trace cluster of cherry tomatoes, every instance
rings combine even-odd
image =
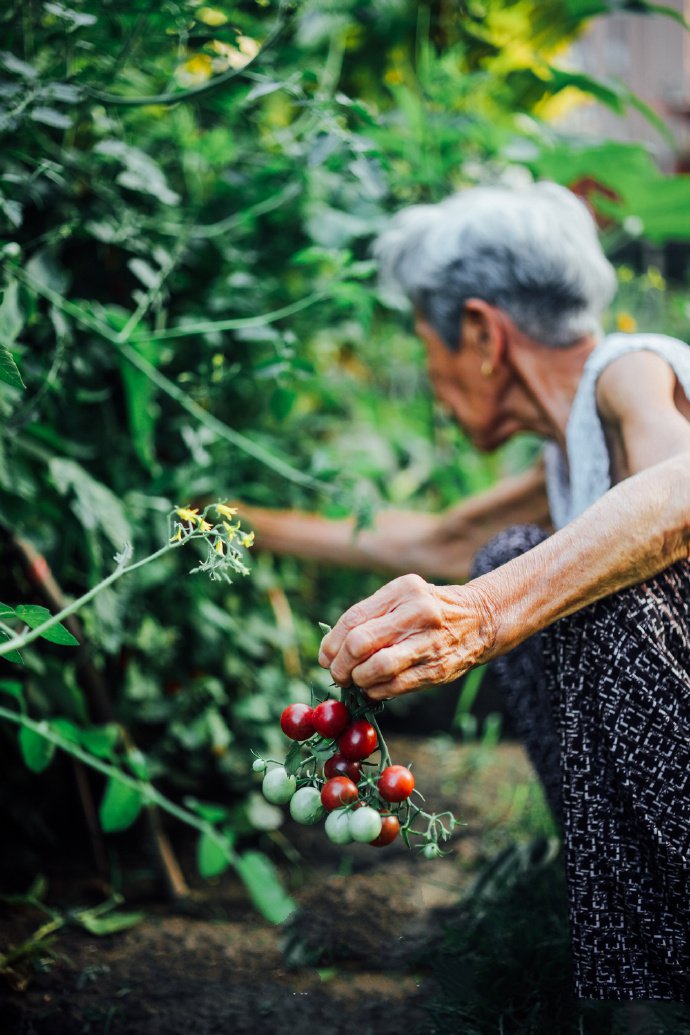
[[[412,799],[416,780],[408,767],[392,764],[376,721],[357,691],[349,691],[347,704],[331,697],[312,707],[302,703],[288,704],[281,716],[281,729],[293,743],[284,763],[270,763],[258,758],[253,765],[255,771],[264,773],[262,791],[268,801],[277,805],[288,805],[292,819],[304,824],[315,824],[325,817],[325,832],[332,842],[342,845],[355,841],[381,847],[391,844],[401,833],[408,846],[410,833],[422,837],[424,854],[430,857],[440,854],[438,841],[447,839],[456,822],[451,815],[429,816]],[[419,815],[429,820],[426,831],[413,830],[412,823]],[[375,762],[370,759],[375,752],[379,756]]]

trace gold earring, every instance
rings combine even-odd
[[[480,371],[482,375],[486,378],[491,377],[494,371],[493,365],[490,360],[484,359],[481,364]]]

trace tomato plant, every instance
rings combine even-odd
[[[401,802],[410,797],[415,785],[414,777],[410,770],[400,765],[393,765],[385,768],[380,775],[378,782],[378,790],[381,798],[390,803]]]
[[[292,703],[282,713],[281,728],[294,740],[283,765],[258,759],[252,764],[256,772],[273,763],[264,778],[264,794],[270,802],[289,803],[290,814],[298,823],[315,824],[325,815],[325,834],[334,844],[343,845],[353,841],[379,847],[390,845],[400,835],[409,847],[411,838],[421,839],[420,848],[428,859],[443,854],[438,843],[448,840],[457,823],[451,813],[429,814],[411,800],[416,780],[408,767],[393,764],[376,718],[382,707],[373,708],[370,700],[356,688],[343,689],[343,701],[328,698],[314,706]],[[380,756],[374,761],[365,761],[377,748]],[[344,721],[348,723],[335,738],[335,732]],[[419,829],[415,824],[421,818],[427,826]]]
[[[283,731],[291,740],[302,741],[309,739],[315,733],[313,722],[313,709],[308,705],[301,703],[294,703],[287,706],[281,714],[280,724]]]

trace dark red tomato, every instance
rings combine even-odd
[[[382,826],[381,833],[373,840],[369,842],[372,846],[379,847],[386,846],[393,842],[398,835],[400,828],[398,817],[392,815],[382,814]]]
[[[337,776],[327,781],[321,791],[321,801],[324,807],[329,811],[339,808],[352,803],[358,798],[358,790],[353,781],[344,776]]]
[[[359,761],[368,757],[376,748],[378,743],[376,731],[373,725],[364,719],[358,719],[350,724],[337,741],[339,752],[351,761]]]
[[[356,761],[350,761],[343,754],[336,753],[327,760],[324,766],[324,774],[327,779],[339,776],[345,776],[351,779],[354,783],[358,783],[362,775],[360,762]]]
[[[335,739],[345,730],[350,721],[350,713],[343,703],[334,699],[329,699],[322,702],[314,709],[312,718],[314,729],[318,734],[327,739]]]
[[[415,784],[414,777],[410,770],[400,765],[393,765],[384,769],[379,778],[377,786],[380,797],[389,802],[401,802],[407,799],[413,791]]]
[[[301,703],[295,703],[286,707],[282,713],[280,723],[283,732],[291,739],[297,741],[306,740],[315,733],[312,721],[313,709],[308,705]]]

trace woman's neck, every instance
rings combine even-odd
[[[586,361],[596,346],[598,340],[592,335],[586,335],[567,347],[551,347],[519,333],[510,345],[510,361],[513,368],[518,389],[522,394],[525,407],[524,419],[529,429],[544,437],[552,439],[564,448],[568,421],[574,399]]]

